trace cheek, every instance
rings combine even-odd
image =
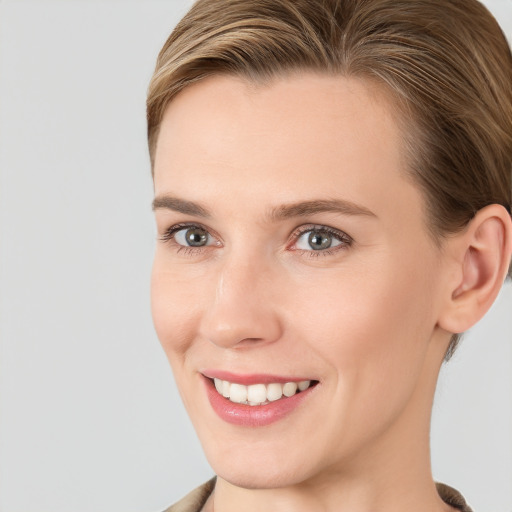
[[[301,328],[311,348],[334,367],[341,379],[347,379],[362,389],[371,389],[378,393],[383,389],[383,383],[399,386],[400,379],[409,379],[420,365],[435,323],[433,317],[428,286],[428,276],[414,264],[414,260],[397,262],[395,258],[382,256],[377,261],[362,263],[360,268],[351,267],[349,272],[341,272],[336,275],[327,275],[306,295],[294,307],[294,317],[301,319]]]
[[[392,423],[406,407],[415,391],[424,361],[432,326],[429,302],[426,294],[418,293],[417,288],[425,284],[422,274],[392,263],[366,268],[365,273],[353,272],[322,280],[313,295],[309,294],[296,304],[294,316],[300,320],[301,333],[310,351],[307,358],[323,360],[325,382],[331,402],[330,415],[325,418],[325,428],[339,438],[341,451],[355,449]],[[326,446],[327,454],[333,448]]]
[[[201,295],[195,280],[185,281],[174,271],[169,270],[167,265],[157,253],[152,270],[151,281],[151,305],[153,321],[158,338],[171,364],[175,367],[176,360],[182,359],[186,354],[195,333],[199,320],[199,302]]]

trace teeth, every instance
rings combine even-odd
[[[297,382],[288,382],[284,384],[277,383],[263,384],[255,384],[247,386],[240,384],[230,382],[215,378],[214,382],[217,392],[235,403],[247,404],[251,406],[264,405],[282,398],[283,396],[290,397],[300,391],[304,391],[310,387],[312,381],[308,380]]]
[[[309,380],[305,380],[298,383],[298,389],[301,391],[303,391],[309,388],[311,382]]]
[[[266,401],[267,397],[267,392],[265,384],[257,384],[248,386],[247,397],[247,401],[255,403],[261,403]]]
[[[296,392],[298,387],[297,383],[293,382],[289,382],[284,385],[283,390],[283,394],[288,397],[289,397],[293,396]]]
[[[222,381],[222,395],[227,398],[229,398],[230,394],[230,383],[226,381]]]
[[[281,398],[283,394],[283,387],[281,384],[277,383],[272,383],[267,385],[267,398],[270,402],[275,401]]]
[[[229,397],[232,402],[238,403],[247,402],[247,386],[239,384],[233,383],[230,386],[230,392]]]

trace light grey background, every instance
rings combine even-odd
[[[152,190],[145,138],[145,92],[159,47],[190,3],[186,0],[92,1],[0,1],[0,512],[151,512],[160,510],[212,475],[178,398],[167,362],[154,334],[149,311],[149,276],[155,232],[150,209]],[[433,441],[435,477],[462,489],[478,512],[512,512],[512,285],[507,285],[489,316],[467,336],[459,353],[444,371],[434,412]],[[510,37],[512,33],[512,0],[487,1]]]

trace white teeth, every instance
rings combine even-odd
[[[222,381],[222,395],[227,398],[231,397],[230,396],[230,383],[227,381]]]
[[[272,383],[267,385],[267,399],[272,402],[277,400],[281,398],[283,394],[283,386],[280,384],[276,383]]]
[[[264,405],[282,398],[283,397],[290,397],[298,392],[303,391],[309,388],[311,384],[310,380],[295,382],[291,381],[284,384],[279,383],[261,384],[255,384],[247,386],[215,378],[214,383],[217,392],[235,403],[247,404],[251,406]]]
[[[302,381],[298,383],[298,388],[300,391],[304,391],[304,390],[308,389],[311,383],[311,381],[307,380],[306,381]]]
[[[229,397],[231,401],[237,403],[241,403],[247,401],[247,386],[239,384],[233,383],[230,386]]]
[[[261,403],[266,401],[267,397],[267,392],[265,384],[256,384],[248,386],[247,397],[247,401],[255,403]]]
[[[298,387],[296,382],[288,382],[284,385],[283,390],[283,394],[288,397],[289,397],[293,396],[296,392]]]

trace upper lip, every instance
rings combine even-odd
[[[310,377],[304,376],[286,376],[271,374],[256,373],[246,374],[239,374],[227,371],[214,369],[207,369],[200,372],[202,375],[210,379],[214,379],[215,378],[233,383],[244,384],[242,385],[262,384],[279,383],[284,384],[288,382],[297,382],[309,380],[311,381],[315,380]]]

